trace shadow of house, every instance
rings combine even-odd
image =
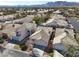
[[[35,43],[34,48],[37,48],[44,51],[46,47],[41,45],[36,45]]]

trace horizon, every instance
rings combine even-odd
[[[78,0],[52,0],[54,1],[50,0],[42,0],[44,1],[40,0],[36,1],[37,0],[15,0],[17,1],[13,0],[0,0],[0,6],[4,6],[2,5],[6,6],[6,5],[10,6],[23,5],[38,5],[45,4],[49,2],[51,2],[61,1],[74,2],[79,2]]]

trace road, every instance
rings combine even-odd
[[[69,20],[69,21],[75,29],[77,31],[79,31],[79,23],[77,18],[76,17],[72,17],[67,19]]]

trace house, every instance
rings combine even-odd
[[[56,37],[64,33],[65,33],[65,28],[56,28],[55,34],[55,38]]]
[[[36,30],[38,31],[39,30],[44,30],[48,35],[49,36],[50,36],[53,29],[50,27],[46,27],[38,26]]]
[[[56,14],[60,14],[63,13],[59,10],[57,10],[52,13]]]
[[[29,38],[30,42],[34,45],[34,48],[37,48],[44,51],[48,44],[49,39],[52,31],[52,28],[48,27],[44,27],[38,26],[39,27],[35,30],[37,31],[33,33]]]
[[[25,23],[31,23],[34,16],[35,15],[27,15],[26,17],[19,19],[14,20],[13,22],[16,23],[20,23],[18,22]]]
[[[12,39],[12,36],[17,34],[14,32],[17,30],[15,29],[21,26],[22,25],[16,24],[4,24],[3,26],[3,30],[0,31],[1,32],[7,34],[10,39]]]
[[[68,45],[77,46],[78,46],[78,43],[75,38],[74,35],[75,34],[73,30],[71,29],[65,29],[65,31],[67,35],[63,40],[64,44]]]
[[[39,13],[37,14],[43,14],[48,12],[48,10],[42,10],[37,12]]]
[[[65,53],[68,49],[69,44],[70,45],[74,46],[78,46],[78,44],[76,40],[74,38],[74,33],[72,29],[58,29],[60,28],[56,29],[56,32],[55,37],[53,41],[53,48],[59,51],[64,51]]]
[[[74,14],[75,13],[75,9],[68,9],[68,11],[70,14]]]
[[[68,9],[68,11],[76,11],[73,9]]]
[[[34,43],[38,45],[46,46],[47,42],[48,44],[48,38],[49,40],[48,34],[43,30],[39,30],[37,31],[30,36],[30,39],[34,40]],[[40,45],[40,43],[41,43],[41,44]]]
[[[53,41],[53,48],[59,50],[64,50],[65,48],[63,42],[62,44],[62,39],[64,39],[65,38],[67,34],[65,33],[63,28],[56,28],[55,35],[55,37]]]
[[[14,43],[18,43],[23,40],[23,39],[31,34],[29,30],[30,29],[28,29],[24,26],[17,24],[5,24],[4,29],[3,27],[3,31],[2,29],[1,32],[7,34],[11,41],[10,42]]]
[[[57,50],[65,50],[64,44],[62,43],[62,39],[66,37],[66,33],[64,33],[54,38],[53,43],[53,48]]]
[[[16,14],[10,14],[12,15],[0,16],[0,21],[2,19],[6,21],[6,20],[10,21],[14,19],[12,18],[16,17],[14,15]]]
[[[3,12],[0,12],[0,15],[3,15]]]
[[[33,57],[29,54],[29,52],[28,52],[27,51],[25,52],[25,51],[17,50],[17,49],[9,49],[9,48],[4,48],[4,47],[0,48],[0,57]],[[3,49],[1,50],[1,49]],[[10,46],[11,47],[11,46]]]
[[[64,17],[61,15],[54,15],[51,20],[50,18],[46,23],[42,24],[48,26],[52,26],[59,27],[57,26],[64,27],[68,27],[68,23],[65,21],[65,17]]]
[[[17,28],[15,32],[16,34],[12,36],[12,42],[16,43],[16,42],[20,43],[19,42],[23,43],[21,41],[25,38],[29,36],[30,35],[30,31],[23,26],[22,26],[18,28]]]
[[[12,38],[13,41],[18,41],[22,43],[21,41],[25,39],[25,38],[30,36],[31,34],[35,32],[36,26],[36,24],[28,23],[23,23],[23,25],[17,28],[15,32],[16,32],[16,36],[15,34]],[[29,25],[29,26],[28,27],[28,25]]]
[[[34,48],[37,48],[43,50],[47,47],[49,39],[49,37],[47,33],[43,30],[39,30],[34,33],[29,37],[31,41],[32,40],[34,43]]]
[[[31,30],[32,32],[32,30],[36,31],[37,27],[38,26],[34,23],[23,23],[23,25],[21,26],[23,26],[29,30]],[[29,25],[29,26],[28,27],[28,25]]]

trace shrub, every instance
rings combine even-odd
[[[0,36],[0,43],[1,45],[4,41]]]
[[[54,53],[54,51],[52,49],[49,53],[48,51],[49,56],[53,57]]]
[[[22,51],[26,51],[28,47],[24,44],[21,44],[20,47]]]

